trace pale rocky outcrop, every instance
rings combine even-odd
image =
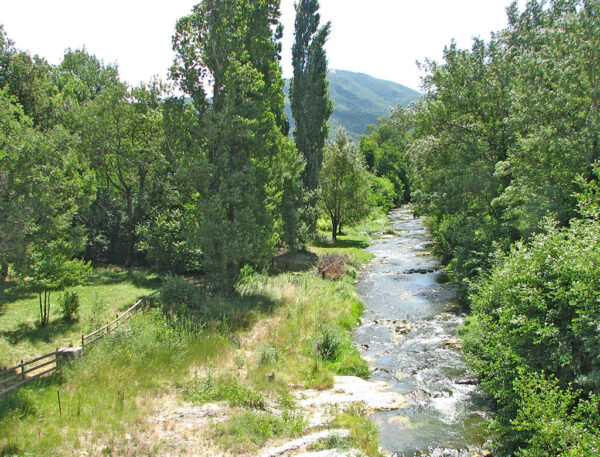
[[[390,386],[383,382],[369,382],[357,377],[349,376],[336,376],[334,386],[331,390],[322,391],[312,390],[299,391],[296,394],[299,406],[306,409],[323,406],[334,406],[345,405],[355,403],[363,403],[366,408],[374,410],[391,410],[405,408],[408,404],[407,398],[395,392],[386,391]]]

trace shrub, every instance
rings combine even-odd
[[[546,233],[534,236],[528,245],[517,243],[505,257],[497,259],[496,265],[472,295],[473,316],[468,319],[462,332],[469,360],[478,373],[484,390],[492,396],[499,407],[496,417],[502,443],[509,453],[518,448],[526,448],[531,444],[528,436],[518,433],[515,421],[528,402],[538,398],[518,379],[525,375],[544,372],[557,381],[560,388],[566,391],[572,385],[586,395],[600,390],[600,351],[598,293],[600,289],[600,220],[572,220],[570,227],[561,229],[549,224],[545,226]]]
[[[306,426],[303,416],[285,410],[281,418],[269,413],[250,411],[243,411],[231,417],[228,421],[218,425],[215,430],[216,441],[220,446],[228,449],[237,455],[240,454],[246,454],[250,450],[255,450],[263,446],[265,442],[272,438],[279,436],[295,437],[300,435]]]
[[[78,315],[80,305],[80,301],[79,296],[76,292],[70,292],[66,291],[62,296],[59,305],[60,305],[63,317],[67,320],[75,320]]]
[[[314,347],[321,358],[325,361],[334,361],[338,356],[340,351],[341,337],[339,329],[338,329],[327,324],[322,324],[319,328],[319,333],[315,342]]]
[[[163,310],[168,314],[173,314],[177,315],[187,313],[187,309],[200,307],[202,298],[200,290],[190,282],[179,276],[173,276],[166,279],[161,291],[159,301],[163,305]]]
[[[385,212],[387,212],[393,208],[395,201],[400,200],[394,188],[394,184],[386,177],[380,177],[370,174],[369,175],[369,179],[370,193],[369,198],[372,206],[380,208]]]

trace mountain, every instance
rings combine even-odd
[[[388,116],[391,108],[399,105],[406,106],[420,97],[420,93],[402,85],[394,82],[378,79],[363,73],[359,73],[342,70],[331,70],[328,76],[330,97],[335,108],[330,119],[330,137],[332,137],[339,126],[344,126],[350,137],[359,141],[361,134],[367,134],[367,125],[376,123],[378,118]],[[286,80],[285,90],[286,94],[286,112],[293,132],[294,124],[288,97],[290,80]]]

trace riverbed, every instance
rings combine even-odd
[[[368,249],[375,257],[361,275],[358,290],[366,309],[361,322],[354,335],[355,342],[362,347],[363,357],[369,362],[372,381],[384,381],[390,385],[390,390],[400,393],[408,398],[409,404],[405,409],[375,413],[369,418],[378,425],[382,447],[401,457],[424,456],[469,456],[485,446],[486,439],[484,421],[487,413],[473,375],[469,372],[463,357],[457,332],[465,317],[464,310],[456,303],[454,286],[442,283],[443,273],[439,259],[432,255],[432,240],[421,219],[415,218],[409,206],[390,212],[390,225],[395,234],[384,235],[374,241]]]

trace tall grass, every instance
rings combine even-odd
[[[236,297],[203,294],[176,278],[166,282],[162,302],[154,309],[133,317],[131,323],[88,349],[82,360],[64,368],[57,375],[22,389],[0,408],[0,455],[71,456],[85,451],[91,455],[156,455],[161,453],[160,442],[143,451],[126,449],[119,438],[145,426],[144,418],[155,413],[157,399],[169,396],[192,402],[228,401],[233,408],[231,416],[211,433],[212,439],[222,448],[232,453],[257,449],[276,436],[297,436],[306,426],[296,407],[289,385],[322,388],[331,387],[335,374],[350,374],[368,377],[368,368],[351,340],[351,331],[364,309],[355,291],[355,274],[361,262],[371,256],[361,251],[368,241],[367,230],[349,231],[338,246],[323,245],[313,248],[320,256],[337,250],[350,260],[345,276],[336,281],[326,281],[312,271],[283,273],[273,276],[256,274],[247,276],[238,286]],[[318,349],[326,327],[335,350],[325,356]],[[357,435],[367,448],[373,443]],[[59,391],[62,411],[57,407]],[[272,415],[273,409],[281,411],[281,415]]]
[[[71,366],[64,366],[61,373],[38,384],[22,388],[0,408],[0,456],[9,455],[59,456],[73,455],[73,450],[85,451],[92,455],[112,436],[123,436],[147,410],[153,398],[189,378],[190,363],[200,364],[226,356],[231,343],[221,335],[205,332],[188,325],[173,326],[157,310],[134,317],[130,325],[107,337],[88,349],[84,358]],[[60,392],[61,412],[58,408],[58,392]]]

